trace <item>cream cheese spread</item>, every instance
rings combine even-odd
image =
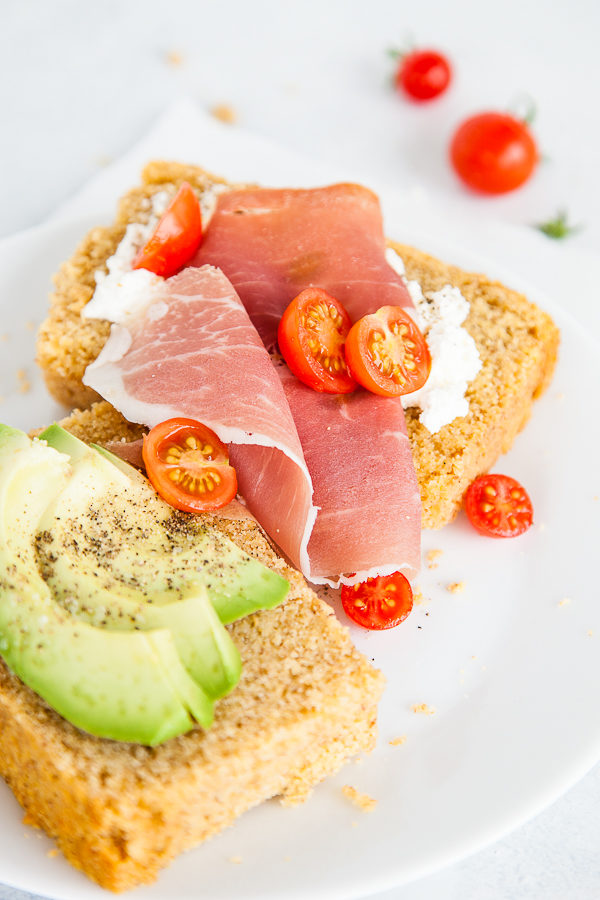
[[[131,317],[140,313],[152,303],[162,297],[164,279],[144,269],[131,270],[132,264],[139,251],[151,236],[171,199],[171,194],[167,191],[158,191],[150,198],[151,212],[147,223],[131,223],[127,226],[125,234],[114,253],[106,262],[107,271],[97,270],[95,274],[96,286],[93,296],[82,312],[83,318],[101,318],[119,324],[127,324]]]
[[[434,434],[457,417],[468,415],[469,407],[466,392],[469,384],[480,370],[482,363],[474,340],[462,326],[469,313],[470,305],[458,288],[446,285],[438,291],[423,293],[420,283],[406,279],[403,261],[393,248],[386,250],[386,260],[404,280],[415,307],[409,310],[425,337],[431,354],[432,366],[427,382],[420,390],[403,396],[402,401],[404,408],[417,407],[421,410],[418,420]]]
[[[173,197],[173,191],[162,190],[156,192],[147,201],[151,216],[146,223],[132,223],[127,226],[125,234],[115,252],[106,262],[107,272],[99,269],[95,274],[96,286],[93,297],[81,313],[84,318],[104,319],[116,324],[126,325],[129,321],[163,296],[163,278],[143,269],[132,270],[132,264],[139,251],[149,239]],[[200,204],[204,229],[215,209],[218,194],[227,189],[226,185],[215,184],[205,189],[200,196]]]

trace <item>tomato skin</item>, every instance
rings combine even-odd
[[[401,623],[411,612],[413,604],[412,590],[408,581],[399,571],[390,575],[374,577],[355,585],[343,585],[341,591],[342,606],[347,615],[357,624],[371,630],[382,630],[394,627]]]
[[[517,189],[531,177],[539,160],[536,143],[526,123],[507,114],[491,112],[474,115],[463,122],[454,133],[450,146],[450,157],[454,170],[469,188],[485,194],[501,194]]]
[[[533,506],[527,493],[520,483],[511,477],[495,473],[480,476],[470,485],[465,496],[465,511],[471,523],[482,535],[498,538],[515,537],[525,532],[533,523]]]
[[[348,370],[344,352],[344,344],[351,325],[350,318],[340,302],[321,288],[307,288],[291,301],[281,318],[278,329],[278,342],[280,351],[289,368],[300,381],[317,391],[328,393],[349,393],[356,389],[356,383]]]
[[[447,58],[436,50],[424,49],[413,51],[401,57],[396,74],[396,86],[403,91],[412,99],[419,102],[431,100],[443,93],[447,88],[451,80],[452,72],[450,64]]]
[[[175,418],[161,423],[153,428],[144,438],[142,452],[148,478],[159,495],[174,508],[193,513],[212,511],[223,507],[235,497],[237,490],[237,479],[235,469],[229,465],[227,448],[212,430],[193,419]]]
[[[346,359],[351,373],[362,386],[374,393],[388,397],[398,397],[421,388],[430,374],[431,358],[425,339],[412,318],[402,307],[387,306],[359,319],[352,327],[346,341]]]
[[[141,248],[132,265],[133,269],[143,268],[163,277],[169,277],[177,273],[192,257],[200,244],[202,236],[202,221],[200,205],[197,197],[189,183],[183,182],[146,244]]]

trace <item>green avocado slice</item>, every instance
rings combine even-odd
[[[32,534],[48,501],[67,486],[71,472],[68,457],[27,438],[22,432],[0,425],[0,652],[13,672],[70,722],[98,736],[153,744],[192,728],[191,714],[206,727],[212,720],[212,703],[180,663],[170,632],[164,629],[153,633],[150,639],[142,632],[113,634],[73,618],[56,604],[37,568]],[[179,699],[184,694],[187,706]]]
[[[166,535],[155,532],[151,552],[149,538],[146,534],[138,552],[150,554],[156,560],[161,543],[177,566],[177,578],[189,585],[191,581],[202,584],[207,588],[211,602],[223,624],[228,624],[257,610],[274,608],[285,598],[290,586],[284,578],[241,550],[231,541],[213,529],[207,534],[202,516],[179,514],[158,498],[142,473],[105,449],[95,448],[124,475],[139,485],[145,485],[162,511]],[[75,462],[91,450],[88,446],[56,424],[46,429],[39,437],[56,449],[69,454]],[[165,590],[165,582],[157,568],[153,584],[148,583],[148,588],[158,595]],[[171,588],[174,582],[174,574],[171,570],[169,576]],[[119,565],[118,560],[112,564],[116,575]],[[111,528],[119,528],[116,522]]]
[[[282,600],[288,584],[212,529],[203,527],[200,518],[177,514],[158,497],[142,475],[124,463],[119,466],[54,425],[33,442],[18,430],[0,425],[0,653],[13,671],[63,716],[82,729],[99,736],[154,745],[192,728],[195,721],[208,728],[213,718],[214,700],[230,691],[240,678],[240,656],[223,624],[220,608],[227,621]]]

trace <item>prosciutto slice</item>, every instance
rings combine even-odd
[[[314,486],[313,503],[320,509],[308,543],[308,554],[314,572],[342,572],[356,577],[343,580],[361,581],[373,574],[388,574],[401,570],[410,580],[418,570],[420,550],[421,504],[403,409],[398,399],[381,397],[362,391],[344,395],[323,394],[306,387],[284,365],[278,369],[292,414],[296,423],[305,458]]]
[[[241,494],[260,524],[310,581],[334,585],[402,569],[409,578],[417,570],[420,504],[400,403],[360,392],[345,398],[315,393],[297,381],[285,366],[274,366],[232,285],[218,269],[207,266],[187,269],[164,283],[162,293],[121,325],[113,325],[110,338],[96,361],[87,370],[84,380],[131,420],[151,426],[173,416],[193,417],[209,425],[230,447],[230,458],[237,471]]]
[[[327,290],[344,305],[353,321],[385,305],[408,306],[412,303],[404,282],[386,261],[382,216],[378,198],[367,188],[354,184],[339,184],[315,189],[265,189],[228,191],[219,195],[216,208],[194,261],[194,265],[211,264],[222,269],[234,286],[268,349],[274,348],[278,323],[288,303],[304,288],[314,286]]]
[[[297,432],[280,380],[260,339],[232,285],[218,269],[208,266],[187,269],[164,282],[160,296],[154,295],[147,308],[127,317],[127,326],[113,324],[110,337],[96,361],[88,367],[83,380],[131,421],[153,426],[169,418],[181,416],[197,419],[213,429],[222,441],[230,445],[230,458],[237,471],[240,490],[250,509],[295,564],[308,574],[310,567],[306,548],[317,512],[312,503],[312,484]]]

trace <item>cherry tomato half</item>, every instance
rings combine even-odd
[[[345,341],[351,326],[350,319],[342,304],[324,290],[317,288],[308,288],[301,292],[289,305],[282,316],[278,329],[278,340],[280,351],[291,371],[304,383],[317,391],[329,393],[348,393],[356,389],[356,382],[349,373],[344,352]]]
[[[485,194],[502,194],[519,188],[532,174],[539,160],[536,143],[526,123],[507,114],[489,112],[476,115],[463,122],[456,131],[451,141],[450,156],[452,164],[457,174],[468,187]]]
[[[227,448],[210,428],[192,419],[174,418],[155,426],[144,439],[142,453],[148,476],[157,493],[171,505],[177,509],[189,512],[201,512],[219,509],[233,499],[237,490],[237,481],[235,469],[229,465]]]
[[[399,571],[387,576],[378,576],[352,586],[342,585],[341,598],[343,609],[352,620],[363,627],[374,630],[381,630],[394,627],[404,620],[412,610],[413,602],[412,590],[408,581]]]
[[[202,224],[200,204],[196,195],[188,183],[184,182],[164,213],[151,237],[137,255],[132,265],[133,269],[143,268],[163,277],[169,277],[177,272],[192,258],[200,243],[202,236]]]
[[[533,521],[533,509],[531,501],[524,488],[513,478],[499,474],[487,474],[478,477],[469,487],[465,496],[465,510],[472,525],[483,535],[494,537],[512,537],[520,535],[530,527]]]
[[[396,84],[398,88],[403,90],[408,96],[417,101],[426,101],[437,97],[447,89],[451,79],[451,67],[446,57],[437,51],[424,49],[413,51],[401,57],[396,74]]]
[[[351,373],[360,384],[369,390],[382,396],[395,397],[410,393],[422,387],[428,378],[431,367],[431,357],[424,337],[409,314],[401,307],[386,306],[358,320],[352,327],[346,340],[346,359]]]

